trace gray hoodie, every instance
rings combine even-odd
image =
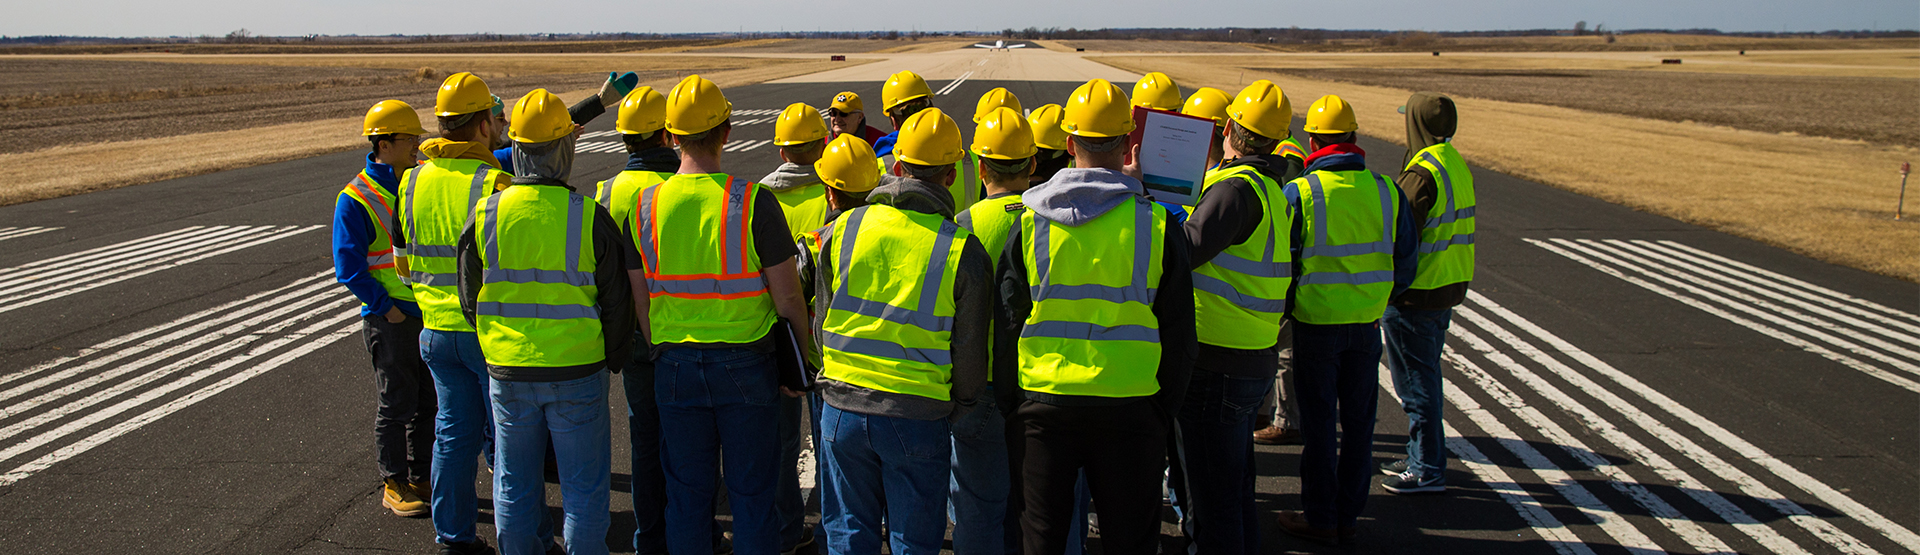
[[[1144,188],[1140,181],[1115,170],[1100,168],[1065,168],[1056,173],[1053,178],[1022,193],[1021,198],[1027,209],[1048,220],[1072,227],[1080,226],[1119,206],[1144,196]]]
[[[994,293],[990,260],[979,240],[970,238],[963,248],[953,289],[956,314],[949,347],[952,357],[950,401],[940,401],[916,395],[891,393],[824,379],[818,383],[824,400],[838,409],[865,414],[924,420],[943,418],[956,419],[973,409],[976,397],[987,384],[989,375],[988,332],[992,322]],[[867,197],[869,204],[890,206],[899,210],[939,215],[951,221],[955,211],[951,197],[946,187],[915,179],[887,176]],[[813,328],[817,334],[835,293],[828,271],[819,267],[838,261],[830,245],[819,253],[813,281],[815,289],[815,314]]]
[[[822,183],[821,179],[816,175],[812,166],[790,163],[784,163],[761,180],[760,184],[774,192],[782,192],[789,190]]]

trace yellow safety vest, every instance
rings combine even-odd
[[[819,183],[773,191],[775,198],[781,205],[785,220],[790,231],[796,239],[800,239],[803,233],[821,228],[825,223],[825,214],[829,208],[826,198],[826,185]]]
[[[832,248],[823,251],[838,261],[821,268],[831,268],[830,282],[835,292],[822,321],[821,332],[824,355],[823,378],[880,391],[949,401],[952,368],[951,339],[957,307],[952,294],[961,255],[969,233],[938,215],[904,211],[885,205],[868,205],[846,213],[824,230],[821,241]]]
[[[1168,217],[1166,210],[1142,196],[1079,226],[1072,227],[1050,222],[1029,211],[1021,215],[1021,258],[1026,267],[1033,304],[1018,339],[1019,383],[1023,390],[1048,394],[1121,398],[1148,396],[1160,391],[1157,378],[1161,350],[1157,318],[1151,308],[1163,272],[1164,238]]]
[[[612,179],[596,183],[595,201],[607,209],[609,214],[623,232],[631,234],[634,223],[635,210],[640,191],[646,187],[663,182],[674,174],[669,172],[627,170],[619,173]]]
[[[1418,269],[1411,289],[1432,289],[1447,285],[1472,281],[1475,269],[1476,197],[1472,176],[1464,160],[1450,143],[1442,143],[1422,149],[1406,169],[1410,171],[1415,165],[1427,169],[1434,178],[1437,196],[1433,205],[1425,217],[1421,232]]]
[[[1388,177],[1366,170],[1335,172],[1321,170],[1288,183],[1299,193],[1301,217],[1307,219],[1301,230],[1301,268],[1294,300],[1293,319],[1305,324],[1326,325],[1376,322],[1383,314],[1394,285],[1394,248],[1399,191]]]
[[[476,247],[481,250],[482,278],[476,305],[478,338],[486,360],[494,366],[559,367],[587,365],[606,361],[595,277],[592,200],[559,186],[515,185],[490,197],[475,213]]]
[[[750,343],[765,337],[777,317],[765,282],[752,235],[753,205],[761,186],[723,174],[677,174],[662,183],[645,188],[640,195],[633,235],[644,261],[649,284],[651,339],[657,343]]]
[[[997,268],[1000,256],[1004,251],[1007,244],[1025,209],[1019,194],[1012,194],[1002,197],[985,199],[958,213],[956,223],[974,234],[986,250],[992,268]]]
[[[1263,217],[1258,227],[1245,242],[1230,246],[1193,272],[1198,340],[1207,344],[1236,349],[1264,349],[1276,344],[1292,278],[1291,239],[1291,222],[1280,186],[1270,178],[1249,166],[1233,166],[1209,172],[1202,185],[1202,192],[1223,180],[1238,177],[1248,181],[1262,205]]]
[[[491,185],[502,172],[473,159],[434,158],[406,171],[400,206],[402,214],[401,221],[409,247],[410,276],[413,292],[423,314],[423,323],[426,328],[443,331],[474,331],[474,327],[465,319],[458,297],[457,280],[458,275],[456,245],[479,201],[493,193]]]
[[[955,203],[956,213],[966,210],[981,199],[982,193],[979,177],[979,159],[977,155],[968,151],[965,157],[955,163],[955,179],[949,186],[949,193]],[[904,167],[896,163],[893,155],[890,153],[877,159],[882,174],[905,176]]]
[[[1281,141],[1274,153],[1304,161],[1308,153],[1299,141],[1293,135]]]
[[[363,171],[346,185],[340,194],[352,199],[363,208],[374,225],[374,238],[368,246],[365,258],[371,275],[378,281],[392,299],[413,302],[414,296],[411,287],[397,271],[397,260],[389,227],[393,219],[393,208],[397,203],[396,197],[378,185],[372,177]]]

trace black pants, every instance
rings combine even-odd
[[[419,341],[422,325],[418,318],[411,317],[399,324],[389,323],[383,315],[363,316],[363,333],[372,361],[379,404],[375,421],[375,438],[379,468],[383,478],[407,482],[425,482],[429,480],[434,438],[434,419],[437,412],[437,398],[431,375],[421,358]]]
[[[1116,406],[1082,407],[1059,406],[1025,400],[1017,412],[1023,428],[1022,477],[1024,505],[1022,512],[1023,548],[1029,554],[1065,553],[1069,528],[1074,525],[1075,483],[1080,469],[1085,470],[1091,495],[1099,511],[1102,543],[1105,555],[1155,555],[1159,546],[1162,474],[1167,462],[1167,423],[1157,404],[1148,398]]]

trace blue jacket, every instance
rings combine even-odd
[[[359,203],[345,195],[336,195],[337,199],[332,228],[332,253],[337,281],[343,284],[363,303],[362,316],[383,315],[392,307],[398,306],[404,314],[417,319],[421,316],[418,306],[412,302],[393,299],[371,273],[366,261],[367,250],[376,237],[373,223]],[[369,152],[364,170],[379,186],[398,197],[399,177],[392,166],[374,161],[373,155]],[[395,222],[389,222],[388,227],[397,235],[392,239],[396,247],[405,247],[405,240]]]
[[[894,131],[882,136],[874,142],[873,147],[876,157],[884,157],[892,153],[893,147],[898,137],[898,132]]]
[[[513,174],[513,167],[512,146],[499,149],[493,151],[493,155],[500,164],[499,170],[511,175]]]

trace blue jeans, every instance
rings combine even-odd
[[[655,362],[655,392],[662,431],[661,454],[667,486],[667,550],[674,555],[712,555],[713,549],[716,479],[723,462],[733,524],[733,548],[739,555],[776,555],[780,548],[780,524],[775,506],[775,487],[779,454],[777,374],[772,356],[742,348],[702,349],[678,346],[662,353]]]
[[[1179,491],[1186,518],[1182,520],[1183,531],[1190,540],[1188,553],[1214,555],[1256,555],[1260,549],[1259,526],[1255,505],[1254,451],[1252,437],[1255,415],[1275,380],[1264,378],[1237,378],[1197,368],[1192,374],[1179,419],[1181,464],[1185,487]]]
[[[834,483],[831,496],[823,498],[823,526],[826,530],[829,552],[835,555],[871,555],[880,553],[881,529],[888,530],[893,555],[939,555],[944,540],[947,522],[941,516],[945,507],[952,449],[948,424],[945,420],[917,420],[842,411],[829,403],[822,411],[822,430],[829,474]]]
[[[789,398],[782,394],[778,400],[780,453],[779,475],[776,487],[775,503],[780,523],[781,548],[783,552],[797,546],[806,537],[805,504],[799,481],[799,457],[804,445],[804,437],[801,429],[802,417],[808,410],[805,397]]]
[[[609,495],[611,464],[610,413],[608,403],[609,374],[598,372],[585,378],[556,382],[519,382],[491,380],[491,394],[496,433],[498,461],[494,478],[495,516],[500,552],[511,555],[537,555],[545,552],[548,543],[540,539],[538,529],[547,511],[545,501],[544,458],[549,436],[554,444],[565,513],[564,538],[570,555],[608,553],[605,537],[610,526]]]
[[[1378,322],[1362,324],[1330,325],[1295,324],[1294,336],[1294,366],[1304,442],[1300,462],[1301,498],[1310,527],[1326,530],[1354,525],[1366,502],[1373,474],[1372,438],[1377,406],[1378,369],[1382,348]],[[1336,435],[1336,421],[1343,433]]]
[[[655,371],[646,342],[636,333],[636,344],[631,361],[622,374],[622,383],[627,403],[631,453],[631,491],[636,524],[633,542],[635,553],[641,555],[660,555],[668,553],[665,516],[667,501],[665,478],[661,458],[661,435],[660,416],[655,396]]]
[[[1451,309],[1432,311],[1389,306],[1382,321],[1385,338],[1387,362],[1409,421],[1407,448],[1408,469],[1423,478],[1443,478],[1447,460],[1443,450],[1444,443],[1442,374],[1440,364],[1452,313]]]
[[[1011,491],[1005,419],[994,398],[992,388],[982,390],[972,410],[952,424],[952,450],[949,512],[953,521],[953,551],[965,554],[1015,554],[1019,545],[1018,530],[1007,527],[1007,503]]]

